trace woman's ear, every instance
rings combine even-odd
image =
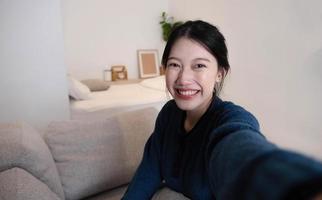
[[[216,80],[214,80],[218,83],[220,83],[222,81],[224,74],[225,73],[223,68],[219,68],[216,76]]]
[[[221,73],[218,73],[216,77],[216,81],[217,83],[221,82],[222,78],[222,77]]]

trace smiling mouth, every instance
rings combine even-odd
[[[185,99],[189,99],[193,97],[199,93],[200,91],[201,90],[187,89],[176,89],[176,93],[178,97]]]

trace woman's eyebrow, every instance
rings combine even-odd
[[[201,60],[205,61],[210,62],[210,60],[206,58],[199,57],[194,59],[193,60],[193,61],[197,61]]]
[[[199,58],[194,58],[193,61],[203,60],[204,61],[210,62],[210,60],[206,58],[198,57]],[[169,57],[168,60],[174,59],[175,60],[180,61],[182,60],[176,57]]]
[[[181,61],[179,58],[175,57],[169,57],[168,60],[174,59],[175,60]]]

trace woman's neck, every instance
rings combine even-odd
[[[186,132],[190,132],[192,129],[197,123],[204,113],[206,112],[212,101],[212,97],[208,102],[196,109],[188,111],[186,111],[186,117],[184,121],[184,128]]]

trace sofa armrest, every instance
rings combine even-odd
[[[13,200],[11,199],[20,200],[33,200],[37,199],[48,200],[61,200],[57,195],[57,194],[53,192],[49,189],[47,185],[40,181],[28,172],[23,169],[15,167],[4,171],[0,172],[0,188],[1,200]]]
[[[4,171],[9,170],[16,167],[24,170],[29,173],[35,178],[47,185],[50,190],[57,194],[60,199],[64,199],[64,194],[58,173],[53,159],[48,147],[38,132],[28,125],[24,123],[12,123],[8,124],[0,124],[0,172],[4,174]],[[0,182],[0,187],[3,187],[2,184],[6,185],[6,178]],[[21,177],[17,177],[18,181]]]

